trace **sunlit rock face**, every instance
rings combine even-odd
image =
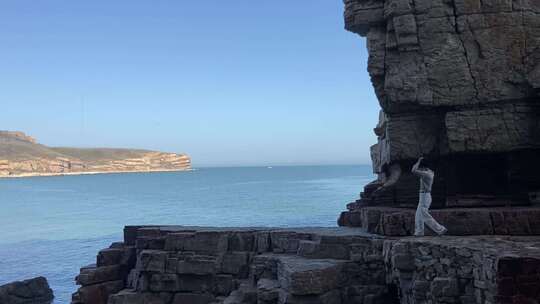
[[[434,207],[513,205],[528,205],[540,188],[540,128],[540,1],[530,0],[345,0],[345,28],[366,38],[369,53],[368,70],[382,110],[376,132],[379,142],[371,148],[374,171],[380,178],[365,188],[359,206],[378,205],[415,207],[417,194],[417,180],[408,173],[413,161],[423,154],[437,174],[433,190]]]

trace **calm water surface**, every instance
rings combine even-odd
[[[371,168],[367,166],[300,166],[296,167],[250,168],[210,168],[189,172],[93,175],[15,179],[0,179],[0,284],[41,275],[47,277],[56,297],[55,304],[69,304],[71,293],[75,291],[74,278],[80,266],[94,263],[97,251],[108,246],[111,242],[121,240],[123,226],[138,224],[168,224],[222,226],[335,226],[340,211],[344,209],[346,203],[357,197],[361,187],[372,179]]]

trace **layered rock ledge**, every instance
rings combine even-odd
[[[128,304],[147,303],[158,304],[257,303],[261,304],[280,303],[324,304],[367,303],[537,303],[540,298],[540,237],[492,236],[400,238],[384,237],[368,233],[356,228],[308,228],[286,229],[254,228],[212,228],[169,226],[129,226],[124,229],[124,241],[99,252],[96,264],[82,268],[77,280],[81,287],[73,296],[73,304]]]
[[[533,235],[540,236],[540,207],[515,207],[509,208],[499,207],[493,208],[455,208],[432,210],[431,213],[436,220],[448,229],[447,234],[456,236],[475,235]],[[414,234],[414,226],[415,210],[406,208],[378,207],[371,207],[359,206],[356,202],[348,205],[348,211],[343,212],[338,220],[339,226],[361,227],[371,233],[390,236],[409,236]],[[427,234],[434,234],[431,230],[426,229]]]
[[[181,171],[191,170],[191,158],[184,154],[170,153],[155,151],[132,149],[102,148],[81,148],[49,147],[38,143],[35,139],[20,132],[0,131],[0,177],[48,176],[55,175],[93,174],[102,173],[145,172]]]

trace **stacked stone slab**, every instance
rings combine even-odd
[[[378,143],[371,148],[374,170],[379,179],[367,186],[358,203],[362,206],[414,207],[417,200],[418,183],[410,174],[411,164],[421,155],[425,155],[436,174],[433,192],[433,207],[460,207],[522,205],[530,204],[529,194],[534,197],[540,188],[540,64],[540,2],[533,0],[345,0],[345,28],[366,38],[369,55],[368,70],[382,109],[377,129]]]
[[[83,285],[74,296],[73,303],[96,304],[104,303],[115,304],[210,304],[304,304],[401,303],[405,304],[428,303],[535,303],[540,299],[540,239],[536,237],[401,238],[397,239],[369,234],[358,228],[318,228],[274,229],[129,226],[124,229],[124,241],[98,253],[98,267],[81,269],[77,282]],[[114,270],[119,265],[122,271]]]
[[[76,304],[89,303],[87,304],[102,303],[106,303],[110,295],[118,292],[126,287],[126,277],[130,270],[134,267],[136,258],[136,250],[134,244],[118,243],[113,243],[110,247],[102,250],[98,254],[96,260],[96,264],[89,265],[81,268],[80,273],[76,278],[76,283],[82,286],[72,295],[72,303]]]
[[[495,207],[491,208],[455,208],[432,210],[433,217],[440,223],[449,229],[447,234],[456,236],[479,235],[540,235],[540,208],[532,207],[516,207],[512,208]],[[342,213],[338,221],[341,226],[360,227],[371,233],[390,236],[408,236],[414,233],[415,209],[384,207],[375,207],[367,206],[359,207],[355,202],[348,206],[350,211]],[[434,234],[428,228],[426,232],[429,236]]]
[[[436,238],[409,238],[396,241],[385,241],[384,246],[384,257],[387,268],[387,281],[398,286],[401,304],[429,303],[538,303],[540,299],[540,262],[539,255],[540,244],[538,238],[500,237]]]

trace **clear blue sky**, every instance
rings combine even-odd
[[[174,0],[99,0],[85,1],[63,0],[32,1],[28,0],[3,0],[0,4],[0,129],[21,130],[37,138],[43,144],[57,146],[146,148],[191,154],[195,166],[306,164],[352,164],[369,163],[369,146],[376,141],[372,131],[377,119],[378,105],[366,70],[367,56],[364,39],[344,30],[342,17],[343,5],[341,0],[279,0],[271,1],[231,0],[182,1]]]

